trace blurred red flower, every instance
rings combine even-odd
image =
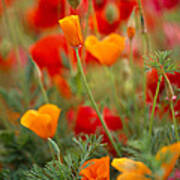
[[[97,24],[99,32],[103,34],[108,34],[116,31],[120,25],[121,25],[122,21],[126,21],[132,13],[133,9],[137,4],[135,0],[125,0],[107,1],[99,1],[95,0],[94,2],[96,21],[97,19]],[[90,19],[90,23],[91,29],[94,29],[95,27],[94,28],[95,24],[94,19],[91,15]]]
[[[80,106],[77,113],[77,116],[75,124],[75,133],[78,134],[82,133],[91,134],[95,133],[98,129],[100,132],[100,133],[104,135],[104,141],[108,142],[108,137],[106,136],[100,121],[94,109],[89,106]],[[105,107],[103,111],[103,116],[107,125],[109,129],[115,131],[120,130],[122,129],[122,125],[121,118],[113,113],[113,112],[106,107]]]
[[[152,71],[149,71],[147,74],[146,92],[146,98],[147,103],[150,103],[152,109],[152,105],[156,89],[158,81],[158,74],[156,69],[152,69]],[[170,107],[168,102],[167,101],[167,96],[161,99],[161,101],[159,101],[159,97],[163,94],[162,93],[165,89],[165,84],[164,80],[162,80],[160,85],[160,89],[158,99],[158,103],[162,105],[161,106],[160,110],[158,104],[156,108],[156,113],[158,113],[161,118],[167,112],[170,119],[172,117]],[[175,90],[180,88],[180,74],[179,72],[175,72],[171,74],[169,73],[167,73],[167,76]],[[174,101],[174,105],[175,115],[179,122],[180,122],[180,102],[179,98],[176,98],[172,101]],[[167,118],[167,113],[166,116]]]
[[[119,8],[120,16],[120,18],[122,21],[126,21],[130,16],[135,6],[137,6],[137,4],[136,0],[116,0],[118,8]]]
[[[38,0],[37,4],[33,8],[29,9],[28,13],[27,14],[27,21],[30,26],[36,30],[41,30],[54,27],[54,26],[58,25],[58,21],[59,19],[64,17],[65,15],[65,0]]]
[[[103,9],[106,4],[107,4],[108,0],[93,0],[93,5],[96,11],[97,10]]]
[[[149,103],[153,102],[153,99],[155,94],[158,81],[158,73],[156,69],[152,69],[151,71],[147,72],[146,79],[147,77],[146,82],[146,101]],[[162,79],[160,86],[159,95],[162,92],[165,87],[164,82]],[[159,101],[159,97],[158,95],[158,99]]]
[[[41,69],[47,69],[48,73],[52,76],[56,75],[57,74],[61,74],[64,68],[62,61],[61,54],[61,52],[67,54],[67,46],[66,41],[63,35],[57,34],[55,35],[49,35],[40,39],[34,44],[30,47],[30,52],[34,60],[40,68]]]

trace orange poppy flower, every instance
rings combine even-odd
[[[107,155],[106,157],[103,157],[99,159],[92,159],[87,161],[83,164],[82,169],[80,172],[81,177],[82,176],[81,180],[110,180],[110,172],[109,165],[110,159]]]
[[[178,142],[176,143],[168,146],[164,146],[160,151],[159,150],[156,156],[156,159],[162,161],[162,165],[161,166],[163,170],[163,175],[162,179],[165,180],[166,180],[172,171],[176,163],[176,162],[180,155],[180,142]]]
[[[56,75],[56,77],[55,75],[53,79],[54,81],[54,82],[58,89],[61,95],[65,98],[70,99],[72,96],[72,92],[70,87],[68,83],[62,76],[58,75]]]
[[[149,175],[151,174],[151,170],[143,163],[138,161],[136,161],[126,158],[116,158],[112,161],[111,165],[119,171],[123,173],[132,173],[142,175],[149,174]]]
[[[130,159],[126,158],[117,158],[112,161],[111,165],[119,171],[123,173],[122,174],[118,176],[117,180],[130,180],[134,179],[139,180],[147,180],[150,179],[144,176],[146,175],[152,175],[152,173],[150,169],[144,164],[142,162],[134,161]],[[164,147],[157,152],[156,159],[158,160],[162,163],[161,165],[162,171],[163,169],[163,174],[160,176],[156,174],[153,176],[157,178],[155,179],[167,180],[168,177],[172,171],[174,167],[176,162],[180,155],[180,142],[177,142],[177,143],[167,146]]]
[[[113,33],[112,33],[101,41],[99,41],[96,37],[92,35],[87,37],[87,38],[85,41],[85,46],[88,52],[89,51],[101,64],[110,66],[111,65],[115,63],[123,50],[124,50],[125,46],[125,38],[117,34]]]
[[[61,109],[56,106],[57,105],[49,104],[45,104],[38,109],[38,111],[34,110],[28,110],[22,117],[20,121],[22,125],[31,130],[39,136],[44,139],[51,138],[53,137],[56,131],[57,126],[58,122],[59,114],[60,116]]]
[[[117,177],[117,180],[152,180],[149,178],[147,178],[143,175],[135,173],[124,173],[120,175]]]
[[[68,41],[68,43],[74,47],[78,47],[78,46],[82,45],[83,41],[83,37],[82,34],[79,20],[79,16],[75,15],[71,15],[59,20],[59,23],[63,31],[67,41]]]

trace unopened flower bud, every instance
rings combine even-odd
[[[131,26],[130,25],[127,29],[127,34],[129,39],[132,40],[135,35],[135,28]]]
[[[105,12],[105,16],[108,22],[111,24],[118,20],[118,19],[120,15],[119,16],[118,6],[117,8],[116,4],[112,3],[109,3],[107,7],[106,5]]]
[[[83,42],[83,38],[82,34],[79,20],[79,16],[75,15],[70,15],[72,16],[67,16],[62,19],[59,20],[59,23],[64,33],[66,39],[71,46],[75,47],[79,47]]]
[[[80,3],[80,0],[68,0],[68,1],[70,5],[73,9],[76,9]]]
[[[127,34],[129,39],[132,40],[134,37],[136,32],[135,27],[135,25],[134,16],[132,15],[129,20],[128,23],[127,28],[128,26],[127,30]]]

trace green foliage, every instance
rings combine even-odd
[[[5,90],[4,88],[0,88],[0,94],[3,99],[4,99],[8,106],[14,110],[14,111],[18,112],[22,112],[23,108],[21,102],[20,102],[22,97],[21,96],[18,92],[18,91],[13,89],[9,91]]]
[[[171,52],[172,51],[157,51],[154,53],[155,54],[149,57],[146,57],[145,60],[146,69],[153,68],[157,69],[159,73],[160,71],[161,73],[162,67],[164,71],[166,73],[172,73],[176,71],[179,71],[178,65],[174,63],[174,61],[170,58]]]
[[[43,169],[42,167],[41,167],[36,164],[34,164],[32,169],[29,171],[25,171],[24,173],[26,177],[27,180],[49,180],[47,179],[60,180],[58,179],[65,180],[80,179],[79,173],[81,169],[81,167],[85,161],[92,158],[101,156],[105,155],[104,145],[102,143],[101,145],[102,137],[103,136],[96,137],[95,135],[89,136],[85,135],[87,136],[77,138],[73,138],[73,143],[71,148],[69,148],[65,154],[61,155],[62,162],[58,162],[57,160],[48,162]],[[85,138],[87,140],[82,140]]]

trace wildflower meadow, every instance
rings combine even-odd
[[[180,0],[0,0],[0,180],[180,180],[180,65]]]

